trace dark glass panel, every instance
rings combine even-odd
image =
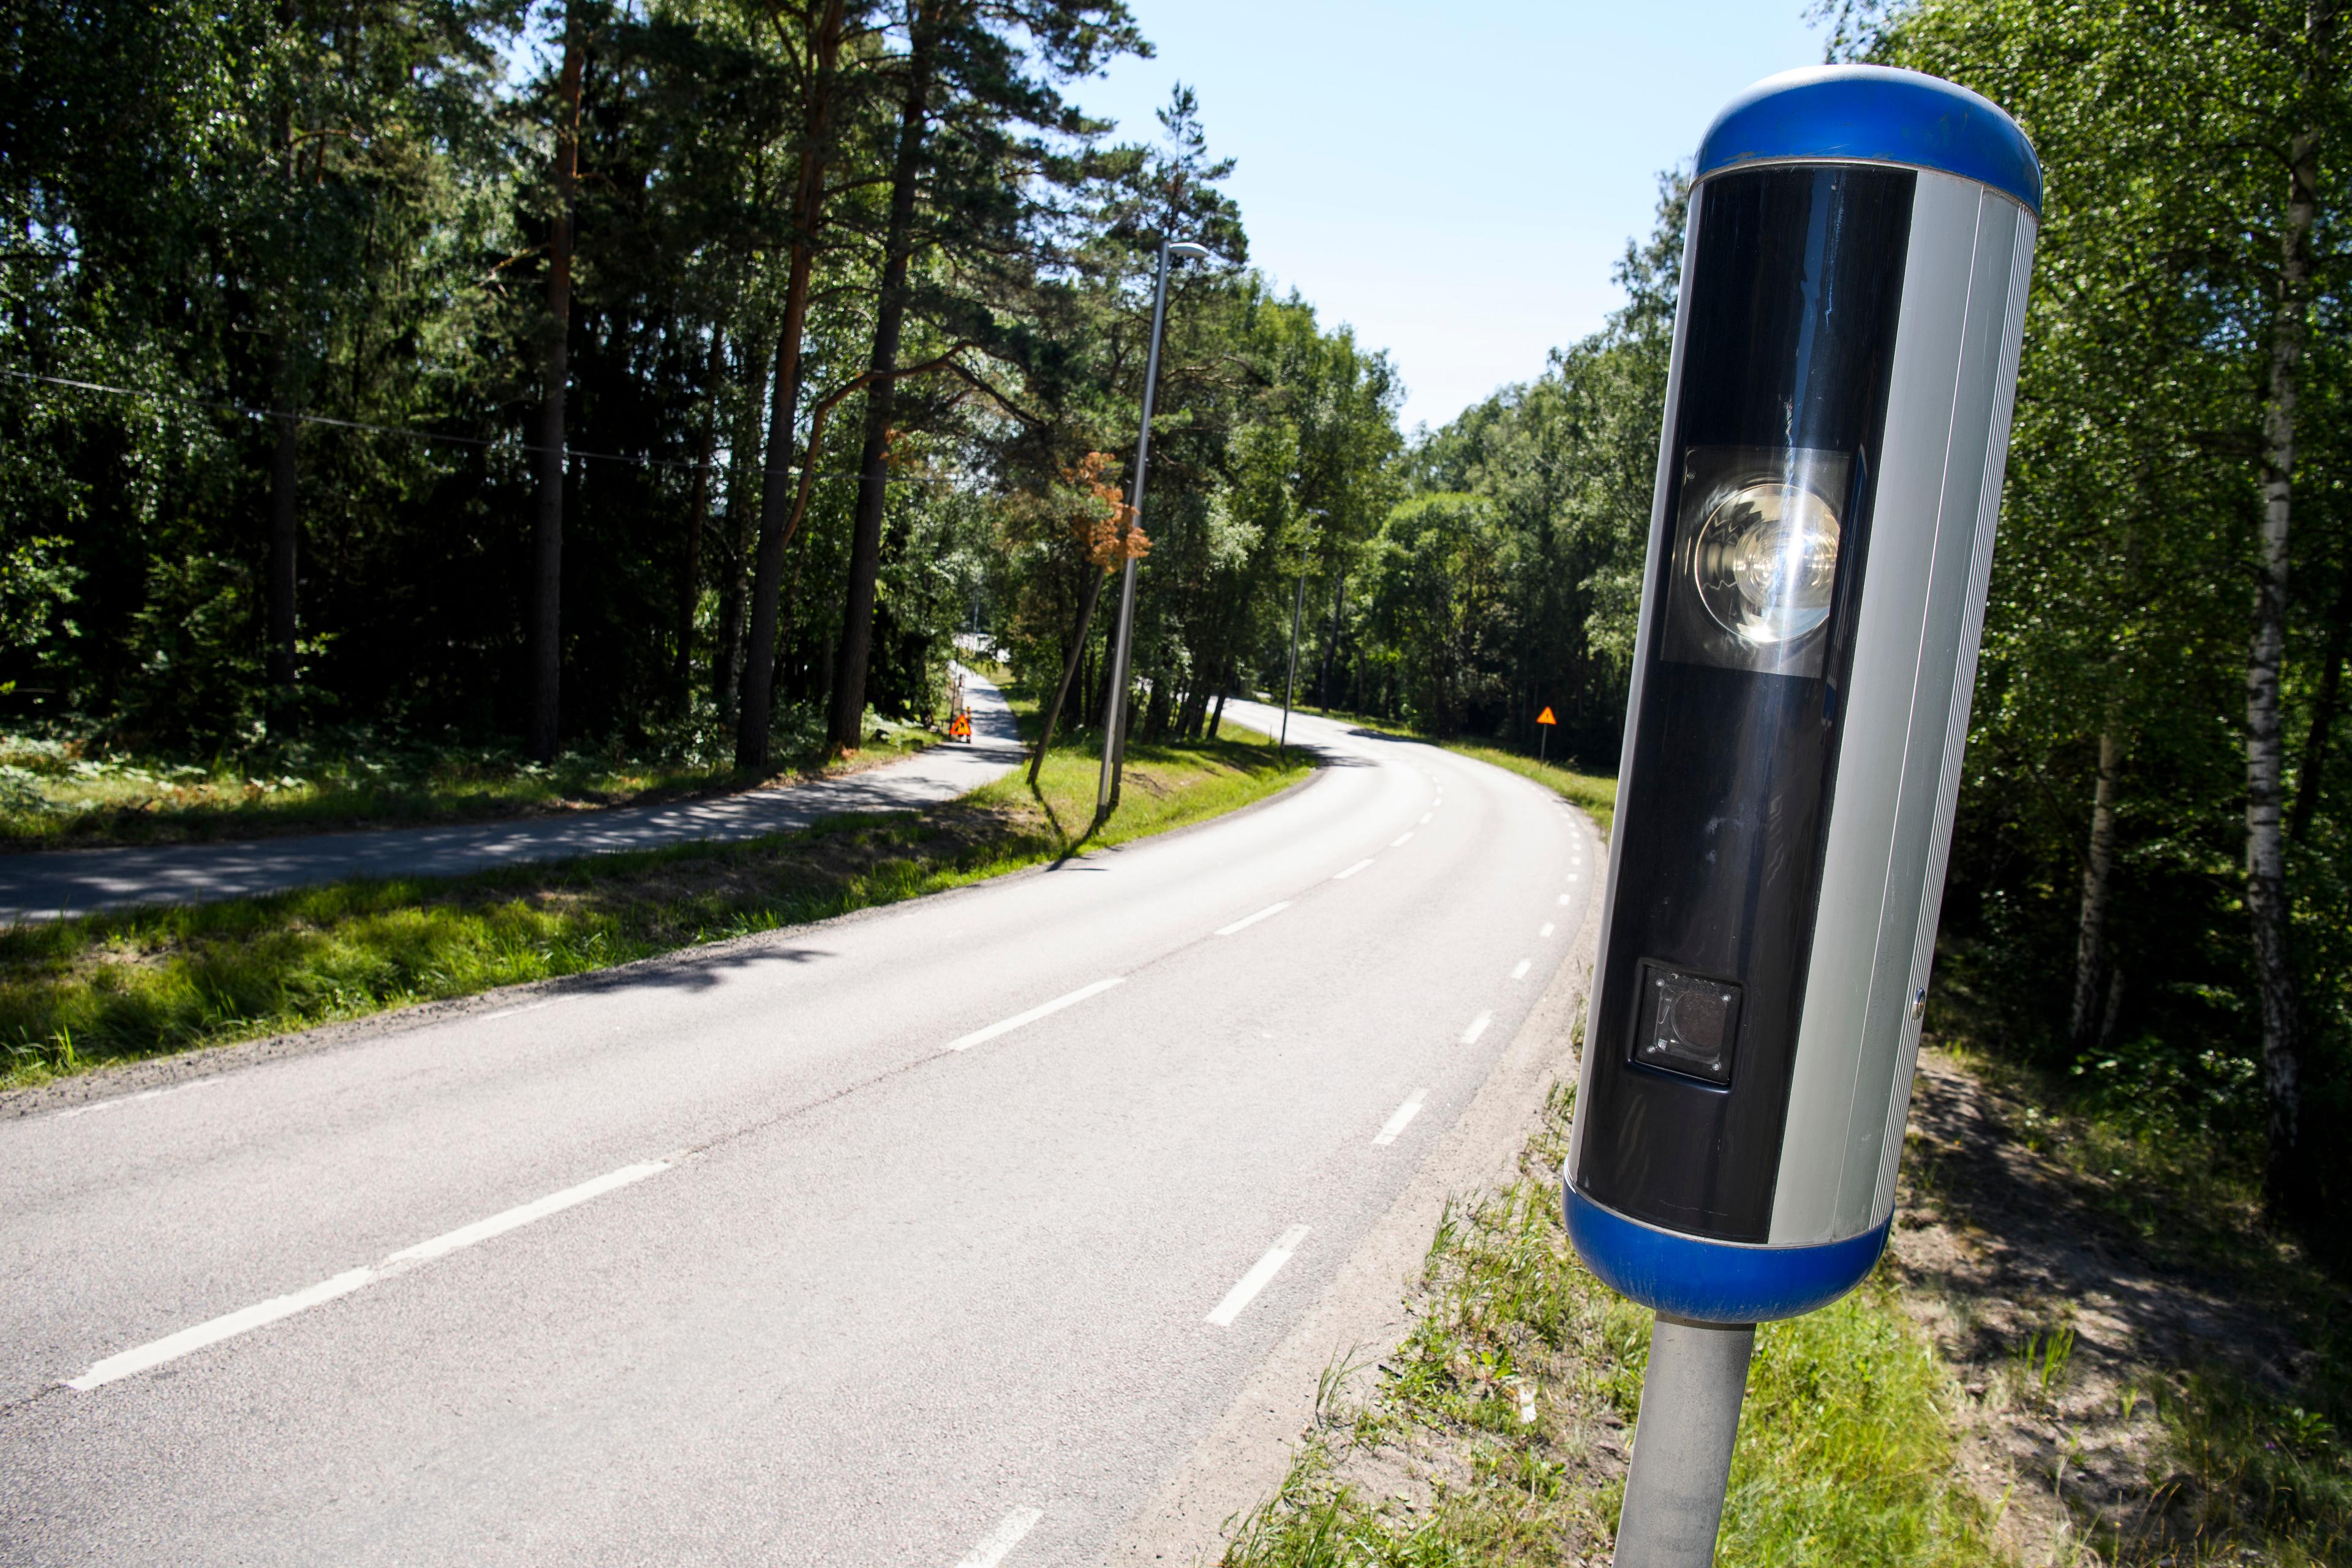
[[[1577,1182],[1590,1196],[1634,1217],[1696,1234],[1748,1242],[1767,1238],[1836,759],[1836,694],[1849,667],[1857,587],[1867,552],[1872,481],[1884,419],[1916,176],[1902,169],[1804,164],[1720,174],[1701,183],[1679,402],[1670,413],[1673,449],[1641,707],[1633,717],[1633,768],[1619,802],[1620,867],[1592,1042],[1593,1069]],[[1694,534],[1747,487],[1770,482],[1807,491],[1744,501],[1770,516],[1818,504],[1834,517],[1834,574],[1825,617],[1783,617],[1795,635],[1761,643],[1735,637],[1737,571]],[[1642,981],[1663,971],[1720,980],[1735,997],[1722,1082],[1642,1065],[1636,1047],[1655,1006]]]

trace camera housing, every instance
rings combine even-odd
[[[1885,1244],[1914,1071],[1989,576],[2040,195],[2039,164],[2014,122],[1976,94],[1910,71],[1834,66],[1769,79],[1732,104],[1704,141],[1693,185],[1615,823],[1564,1198],[1572,1239],[1601,1279],[1660,1310],[1696,1321],[1749,1322],[1812,1310],[1860,1282]]]

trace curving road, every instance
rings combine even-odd
[[[963,891],[486,1002],[469,1014],[249,1065],[159,1091],[0,1121],[0,1562],[19,1563],[1060,1564],[1098,1560],[1190,1453],[1468,1103],[1569,951],[1598,864],[1591,826],[1535,784],[1462,758],[1300,718],[1291,729],[1332,764],[1258,810]]]
[[[44,850],[0,856],[0,924],[37,922],[111,908],[206,901],[357,877],[445,877],[520,864],[701,841],[731,842],[804,827],[828,816],[917,807],[955,798],[1010,771],[1026,758],[1014,720],[995,685],[964,671],[975,726],[971,744],[939,744],[905,760],[839,776],[765,787],[717,797],[496,822],[365,830],[188,845]]]

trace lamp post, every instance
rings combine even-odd
[[[1277,743],[1278,756],[1286,752],[1286,730],[1293,705],[1297,668],[1297,645],[1303,611],[1303,595],[1308,562],[1303,550],[1294,605],[1294,616],[1291,632],[1283,718]],[[1325,509],[1305,509],[1305,514],[1312,520],[1328,516]]]
[[[1099,776],[1096,821],[1102,821],[1115,803],[1118,773],[1123,759],[1122,711],[1128,681],[1137,575],[1137,562],[1131,554],[1125,560],[1110,689],[1106,707],[1103,754]],[[1154,300],[1132,493],[1130,528],[1140,528],[1159,364],[1165,318],[1167,286],[1171,259],[1204,259],[1211,254],[1205,247],[1189,242],[1171,242],[1163,237],[1159,248]]]

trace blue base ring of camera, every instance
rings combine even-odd
[[[1893,1215],[1871,1231],[1838,1242],[1797,1246],[1752,1246],[1716,1241],[1669,1232],[1626,1217],[1583,1196],[1563,1183],[1566,1226],[1580,1258],[1598,1278],[1619,1293],[1667,1315],[1693,1321],[1748,1324],[1801,1315],[1828,1305],[1854,1288],[1871,1272],[1886,1243]]]

